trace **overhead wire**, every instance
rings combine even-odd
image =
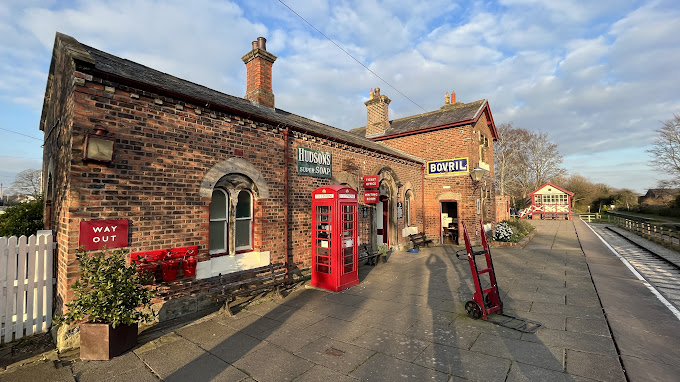
[[[42,141],[42,139],[27,135],[22,133],[7,129],[0,127],[0,130],[8,131],[9,132],[20,135],[30,138]]]
[[[317,28],[294,10],[289,6],[281,0],[278,1],[306,23],[341,50],[355,61],[365,68],[368,71],[398,93],[425,112],[427,112],[427,110],[418,104],[384,79],[373,71],[347,51]]]

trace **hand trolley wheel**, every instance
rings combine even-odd
[[[467,311],[468,316],[474,319],[478,319],[482,317],[482,309],[478,303],[472,300],[466,302],[465,307],[466,313]]]

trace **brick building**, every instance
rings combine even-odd
[[[392,121],[388,119],[389,99],[376,88],[366,103],[369,123],[364,128],[348,132],[275,108],[271,69],[277,57],[266,50],[266,40],[260,37],[242,58],[247,68],[247,89],[245,98],[231,96],[172,76],[79,43],[70,36],[56,34],[40,126],[45,135],[43,163],[46,228],[54,231],[56,239],[57,312],[72,298],[69,286],[79,277],[75,253],[82,239],[83,222],[123,220],[128,228],[126,245],[131,252],[198,246],[197,276],[158,283],[158,305],[171,301],[191,301],[180,308],[161,310],[163,320],[200,308],[204,293],[217,291],[237,273],[240,278],[254,276],[271,264],[287,272],[308,271],[311,261],[311,191],[328,184],[346,184],[363,194],[362,176],[379,175],[380,202],[376,205],[359,203],[359,240],[374,247],[383,242],[395,247],[407,244],[406,232],[422,231],[439,241],[443,227],[457,227],[461,220],[476,228],[480,217],[487,223],[494,222],[493,165],[493,141],[497,137],[488,103],[484,100],[466,104],[448,99],[440,111]],[[303,158],[327,158],[328,172],[311,174],[301,170]],[[471,166],[485,172],[480,182],[470,179]]]
[[[444,228],[456,232],[463,229],[460,224],[464,220],[473,234],[472,240],[477,240],[479,220],[483,220],[489,231],[491,223],[495,221],[495,197],[493,175],[493,143],[498,137],[487,99],[469,103],[457,102],[455,92],[445,94],[445,104],[439,110],[390,121],[388,117],[388,108],[391,101],[377,89],[372,90],[366,105],[368,112],[367,125],[350,131],[355,134],[419,157],[426,161],[422,182],[424,193],[420,199],[420,207],[424,214],[424,231],[427,236],[443,240]],[[474,168],[482,174],[481,180],[475,182],[470,176],[470,171]],[[412,209],[415,204],[409,203]]]

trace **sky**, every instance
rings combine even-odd
[[[667,177],[649,164],[653,159],[647,152],[663,122],[680,113],[680,6],[677,0],[640,1],[626,0],[589,1],[519,0],[480,1],[430,0],[370,0],[342,1],[282,0],[319,32],[277,0],[240,1],[182,0],[88,0],[78,1],[34,0],[1,0],[0,7],[0,181],[5,191],[20,170],[41,168],[43,134],[39,124],[54,40],[57,31],[74,37],[83,44],[240,98],[245,94],[245,67],[241,59],[258,35],[267,38],[267,50],[278,57],[273,68],[273,88],[278,108],[346,130],[366,125],[366,102],[370,89],[377,87],[391,99],[390,120],[440,109],[446,92],[455,91],[460,102],[488,99],[496,125],[512,122],[514,126],[548,134],[549,141],[557,143],[568,173],[583,175],[594,182],[643,193]]]

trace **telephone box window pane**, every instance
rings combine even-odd
[[[322,214],[326,214],[330,213],[330,206],[317,206],[317,213]]]
[[[317,240],[317,247],[322,248],[329,248],[330,244],[329,240]]]
[[[223,191],[219,190],[214,190],[212,194],[212,199],[210,205],[210,219],[222,219],[226,218],[226,210],[227,212],[226,203],[226,195]]]
[[[319,238],[326,239],[330,239],[331,235],[331,233],[330,232],[322,231],[318,231],[317,233],[317,237]]]
[[[343,247],[346,248],[353,248],[353,244],[354,242],[352,238],[348,239],[346,239],[345,238]]]
[[[210,244],[210,250],[213,251],[226,250],[225,240],[226,222],[224,221],[217,221],[213,222],[210,222],[209,234],[210,234],[209,240]]]
[[[349,221],[349,222],[353,221],[353,214],[344,214],[344,221]]]
[[[321,214],[317,215],[317,220],[320,222],[329,222],[330,220],[330,215],[326,214]]]
[[[328,256],[330,255],[329,250],[328,248],[319,247],[318,249],[317,247],[317,254],[320,256]]]
[[[237,249],[250,248],[251,240],[250,242],[251,235],[251,231],[250,226],[251,228],[250,220],[237,220],[235,223],[235,245]]]

